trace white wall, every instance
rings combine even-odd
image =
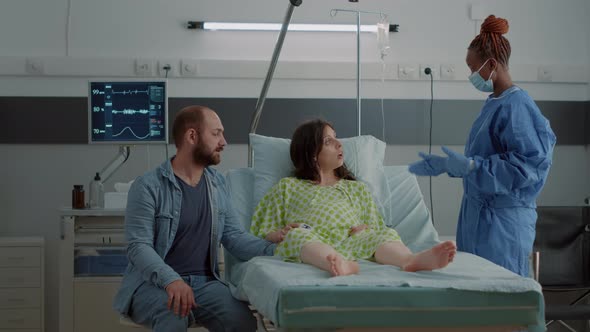
[[[454,0],[447,1],[425,0],[382,1],[378,0],[365,0],[356,4],[340,0],[319,1],[306,1],[294,11],[293,22],[318,23],[354,23],[354,17],[343,13],[331,20],[329,13],[331,8],[344,8],[381,11],[390,15],[390,22],[400,24],[402,32],[394,36],[392,56],[402,61],[432,60],[443,55],[445,59],[464,59],[466,44],[474,37],[475,25],[468,17],[468,4],[481,2],[487,15],[493,13],[509,20],[511,28],[509,36],[514,48],[512,62],[545,64],[558,63],[588,65],[588,45],[585,0],[567,0],[559,2],[548,0],[521,0],[515,3],[510,1]],[[188,20],[266,22],[282,21],[288,1],[260,0],[246,4],[238,0],[197,1],[181,0],[163,2],[156,0],[103,1],[71,0],[71,17],[69,55],[107,57],[117,56],[142,57],[158,57],[179,56],[223,59],[268,58],[274,46],[275,34],[265,33],[262,39],[259,33],[229,33],[215,32],[199,34],[181,27]],[[0,55],[13,56],[57,56],[66,55],[65,43],[67,0],[23,0],[11,2],[0,14],[0,35],[3,45]],[[314,59],[345,60],[354,58],[353,35],[325,35],[309,40],[307,33],[289,36],[285,44],[283,59]],[[368,15],[362,23],[375,23],[374,19]],[[308,47],[301,47],[303,41]]]
[[[53,77],[80,76],[83,82],[88,76],[105,76],[134,75],[134,59],[150,60],[156,67],[158,60],[171,61],[177,68],[170,73],[176,78],[180,75],[178,68],[182,59],[198,61],[200,66],[197,78],[171,80],[172,96],[204,96],[226,94],[241,96],[257,96],[277,36],[277,32],[219,32],[188,30],[182,26],[189,20],[206,20],[259,22],[282,21],[288,1],[262,0],[246,4],[238,0],[204,1],[107,0],[101,1],[77,0],[48,0],[39,4],[31,0],[22,0],[4,7],[0,15],[0,76],[3,95],[31,95],[55,93],[62,95],[85,95],[84,84],[56,86]],[[443,99],[479,99],[482,95],[468,87],[465,78],[469,74],[464,62],[466,48],[481,24],[467,18],[470,3],[481,3],[486,14],[493,13],[509,20],[511,28],[507,36],[512,42],[511,70],[515,79],[538,100],[584,100],[588,99],[589,45],[586,0],[566,0],[558,3],[550,0],[490,1],[477,0],[363,1],[355,4],[342,0],[306,1],[294,11],[292,22],[354,23],[354,15],[343,13],[331,19],[329,12],[333,7],[379,11],[389,14],[391,23],[400,24],[400,32],[390,35],[392,50],[386,58],[388,82],[382,87],[368,82],[363,88],[362,97],[421,98],[427,93],[426,82],[399,82],[398,65],[417,67],[421,64],[456,64],[456,80],[440,82],[436,97]],[[354,74],[355,38],[353,33],[288,33],[277,70],[277,77],[313,77],[314,81],[274,81],[268,96],[351,97],[355,95]],[[362,61],[368,64],[363,76],[376,79],[381,77],[375,35],[362,34]],[[25,72],[25,58],[35,58],[45,63],[43,79]],[[539,65],[552,71],[553,82],[538,83]],[[377,18],[366,14],[362,23],[373,24]],[[348,78],[327,82],[320,78]],[[15,76],[26,80],[13,82]],[[246,81],[230,79],[242,76]],[[32,75],[35,83],[29,87]]]
[[[189,20],[276,22],[282,20],[288,1],[262,0],[245,2],[236,0],[197,1],[117,0],[21,0],[2,3],[0,21],[0,96],[85,96],[88,76],[134,75],[133,61],[139,58],[152,60],[170,59],[179,65],[181,58],[201,61],[201,74],[194,78],[180,77],[178,71],[169,81],[171,97],[258,97],[265,69],[273,49],[277,33],[261,32],[207,32],[186,30],[182,25]],[[467,71],[464,61],[466,47],[476,33],[477,23],[468,19],[469,3],[481,3],[486,11],[508,19],[511,27],[508,37],[512,44],[511,68],[517,81],[537,100],[590,100],[590,20],[590,3],[586,0],[503,0],[493,1],[473,0],[362,0],[356,5],[344,0],[304,0],[303,6],[294,10],[293,22],[320,23],[354,23],[354,17],[344,14],[330,20],[329,11],[334,7],[388,12],[392,23],[399,24],[401,32],[391,36],[392,51],[387,58],[387,81],[382,84],[377,80],[363,81],[363,98],[429,98],[429,82],[398,80],[397,64],[457,64],[457,80],[436,82],[435,93],[436,99],[479,99],[483,96],[470,87],[465,79]],[[72,184],[87,184],[93,173],[103,167],[117,151],[117,147],[78,145],[0,145],[0,206],[3,212],[0,224],[0,235],[44,235],[47,241],[47,332],[57,332],[57,250],[59,231],[58,208],[69,204]],[[354,74],[355,48],[354,34],[304,33],[288,33],[269,97],[355,98]],[[546,187],[538,202],[545,205],[579,205],[590,189],[590,154],[583,146],[559,146],[555,152],[554,165]],[[462,191],[459,181],[442,176],[433,181],[434,203],[438,228],[442,235],[453,235]],[[130,160],[107,184],[107,190],[112,189],[112,182],[129,180],[158,164],[165,155],[161,146],[133,148]],[[375,36],[362,35],[362,57],[368,68],[365,74],[374,79],[380,77]],[[416,159],[416,152],[426,148],[417,146],[388,146],[386,165],[406,164]],[[242,145],[230,145],[224,154],[221,170],[246,166],[247,148]],[[45,66],[43,75],[28,75],[25,70],[25,58],[40,59]],[[552,82],[537,82],[538,66],[546,66],[554,70],[556,80]],[[424,195],[428,197],[427,179],[420,179]],[[69,39],[66,33],[68,3],[70,7]],[[375,23],[367,17],[363,23]]]

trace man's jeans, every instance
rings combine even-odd
[[[132,321],[152,328],[154,332],[175,332],[186,331],[188,326],[195,322],[203,326],[212,332],[223,331],[227,332],[234,331],[256,331],[256,320],[246,303],[233,298],[228,287],[213,277],[191,275],[183,277],[184,281],[193,288],[197,307],[192,309],[188,316],[183,318],[174,314],[173,310],[167,308],[168,296],[165,290],[146,282],[139,287],[133,296],[130,313]]]

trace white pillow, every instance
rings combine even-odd
[[[253,151],[253,168],[255,176],[254,185],[254,203],[256,206],[268,190],[282,178],[292,176],[294,168],[290,158],[290,139],[275,138],[250,133],[250,141]],[[343,146],[344,159],[347,167],[354,175],[358,179],[368,184],[380,207],[379,199],[387,188],[383,173],[383,166],[386,144],[372,136],[367,135],[340,139]]]

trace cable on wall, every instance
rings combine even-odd
[[[430,76],[430,95],[429,120],[429,141],[428,154],[432,154],[432,140],[433,118],[433,103],[434,99],[433,92],[433,74],[431,69],[432,68],[428,67],[424,69],[424,73]],[[431,210],[431,214],[432,222],[434,225],[435,221],[433,199],[433,195],[432,176],[429,176],[429,195]]]

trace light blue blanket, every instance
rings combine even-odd
[[[382,265],[367,261],[360,261],[360,273],[356,275],[337,277],[330,277],[329,273],[305,264],[285,262],[281,259],[276,257],[258,257],[244,263],[239,263],[233,268],[231,281],[232,287],[232,292],[237,298],[248,301],[270,320],[275,322],[279,292],[281,288],[292,286],[367,286],[451,288],[450,289],[496,292],[523,292],[532,291],[541,292],[540,285],[532,279],[522,277],[476,256],[466,253],[459,252],[452,263],[444,269],[434,271],[410,273],[401,271],[398,267]]]

